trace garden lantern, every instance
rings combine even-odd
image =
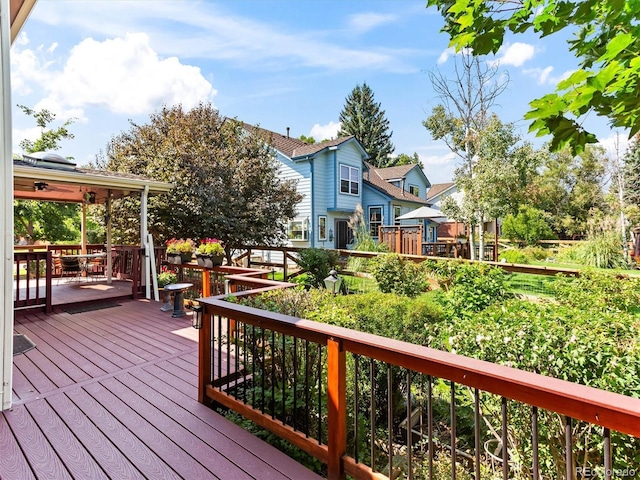
[[[340,289],[342,283],[342,279],[338,276],[336,270],[331,270],[328,277],[324,278],[324,282],[326,289],[333,293],[334,295],[338,293]]]
[[[192,327],[195,329],[200,329],[202,328],[203,316],[203,309],[202,305],[195,305],[191,307],[193,313],[192,316]]]

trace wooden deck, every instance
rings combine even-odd
[[[309,479],[320,478],[285,455],[225,419],[209,408],[197,402],[197,332],[190,327],[190,317],[175,319],[159,310],[158,302],[126,300],[118,306],[72,314],[59,309],[55,314],[33,313],[17,313],[15,332],[27,335],[37,347],[14,357],[14,407],[0,414],[0,477],[13,480],[27,478],[68,478],[91,479],[109,478],[270,479]]]

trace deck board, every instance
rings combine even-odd
[[[49,315],[34,312],[17,314],[15,331],[28,335],[37,347],[14,358],[14,407],[0,415],[0,478],[120,478],[125,479],[148,478],[264,479],[268,480],[320,478],[293,460],[227,420],[211,409],[197,402],[197,333],[190,328],[190,318],[175,319],[167,312],[160,312],[157,302],[127,300],[116,307],[73,314],[59,310]],[[226,354],[223,354],[223,370],[226,374]]]
[[[25,406],[35,422],[42,430],[45,436],[69,472],[74,478],[101,479],[109,478],[86,450],[68,427],[45,400],[37,400]]]
[[[12,433],[9,425],[4,417],[0,414],[0,452],[3,452],[0,456],[0,478],[13,479],[36,479],[21,449],[17,440]]]

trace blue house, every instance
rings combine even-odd
[[[430,183],[418,165],[378,169],[367,163],[368,154],[358,140],[352,135],[310,145],[290,136],[247,125],[246,128],[257,129],[274,150],[280,165],[280,177],[297,181],[297,189],[304,197],[298,205],[296,217],[286,226],[290,246],[308,247],[345,248],[352,242],[352,233],[347,223],[358,205],[362,205],[371,233],[377,236],[378,226],[395,224],[395,217],[427,204],[426,195]]]

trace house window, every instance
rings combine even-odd
[[[307,220],[293,220],[288,222],[288,236],[289,240],[294,241],[306,241],[308,237]]]
[[[394,205],[393,208],[393,213],[394,223],[395,225],[399,225],[400,224],[400,220],[396,219],[400,216],[401,216],[402,212],[401,206]]]
[[[319,216],[318,229],[319,240],[322,241],[326,241],[327,239],[327,230],[326,226],[327,222],[327,217],[325,216]]]
[[[359,195],[360,169],[355,167],[351,167],[346,165],[340,165],[340,192],[346,194]]]
[[[410,185],[409,188],[409,193],[411,194],[419,197],[420,195],[419,187],[414,185]]]
[[[379,228],[383,223],[382,211],[382,207],[369,207],[369,221],[370,233],[372,237],[378,237]]]

